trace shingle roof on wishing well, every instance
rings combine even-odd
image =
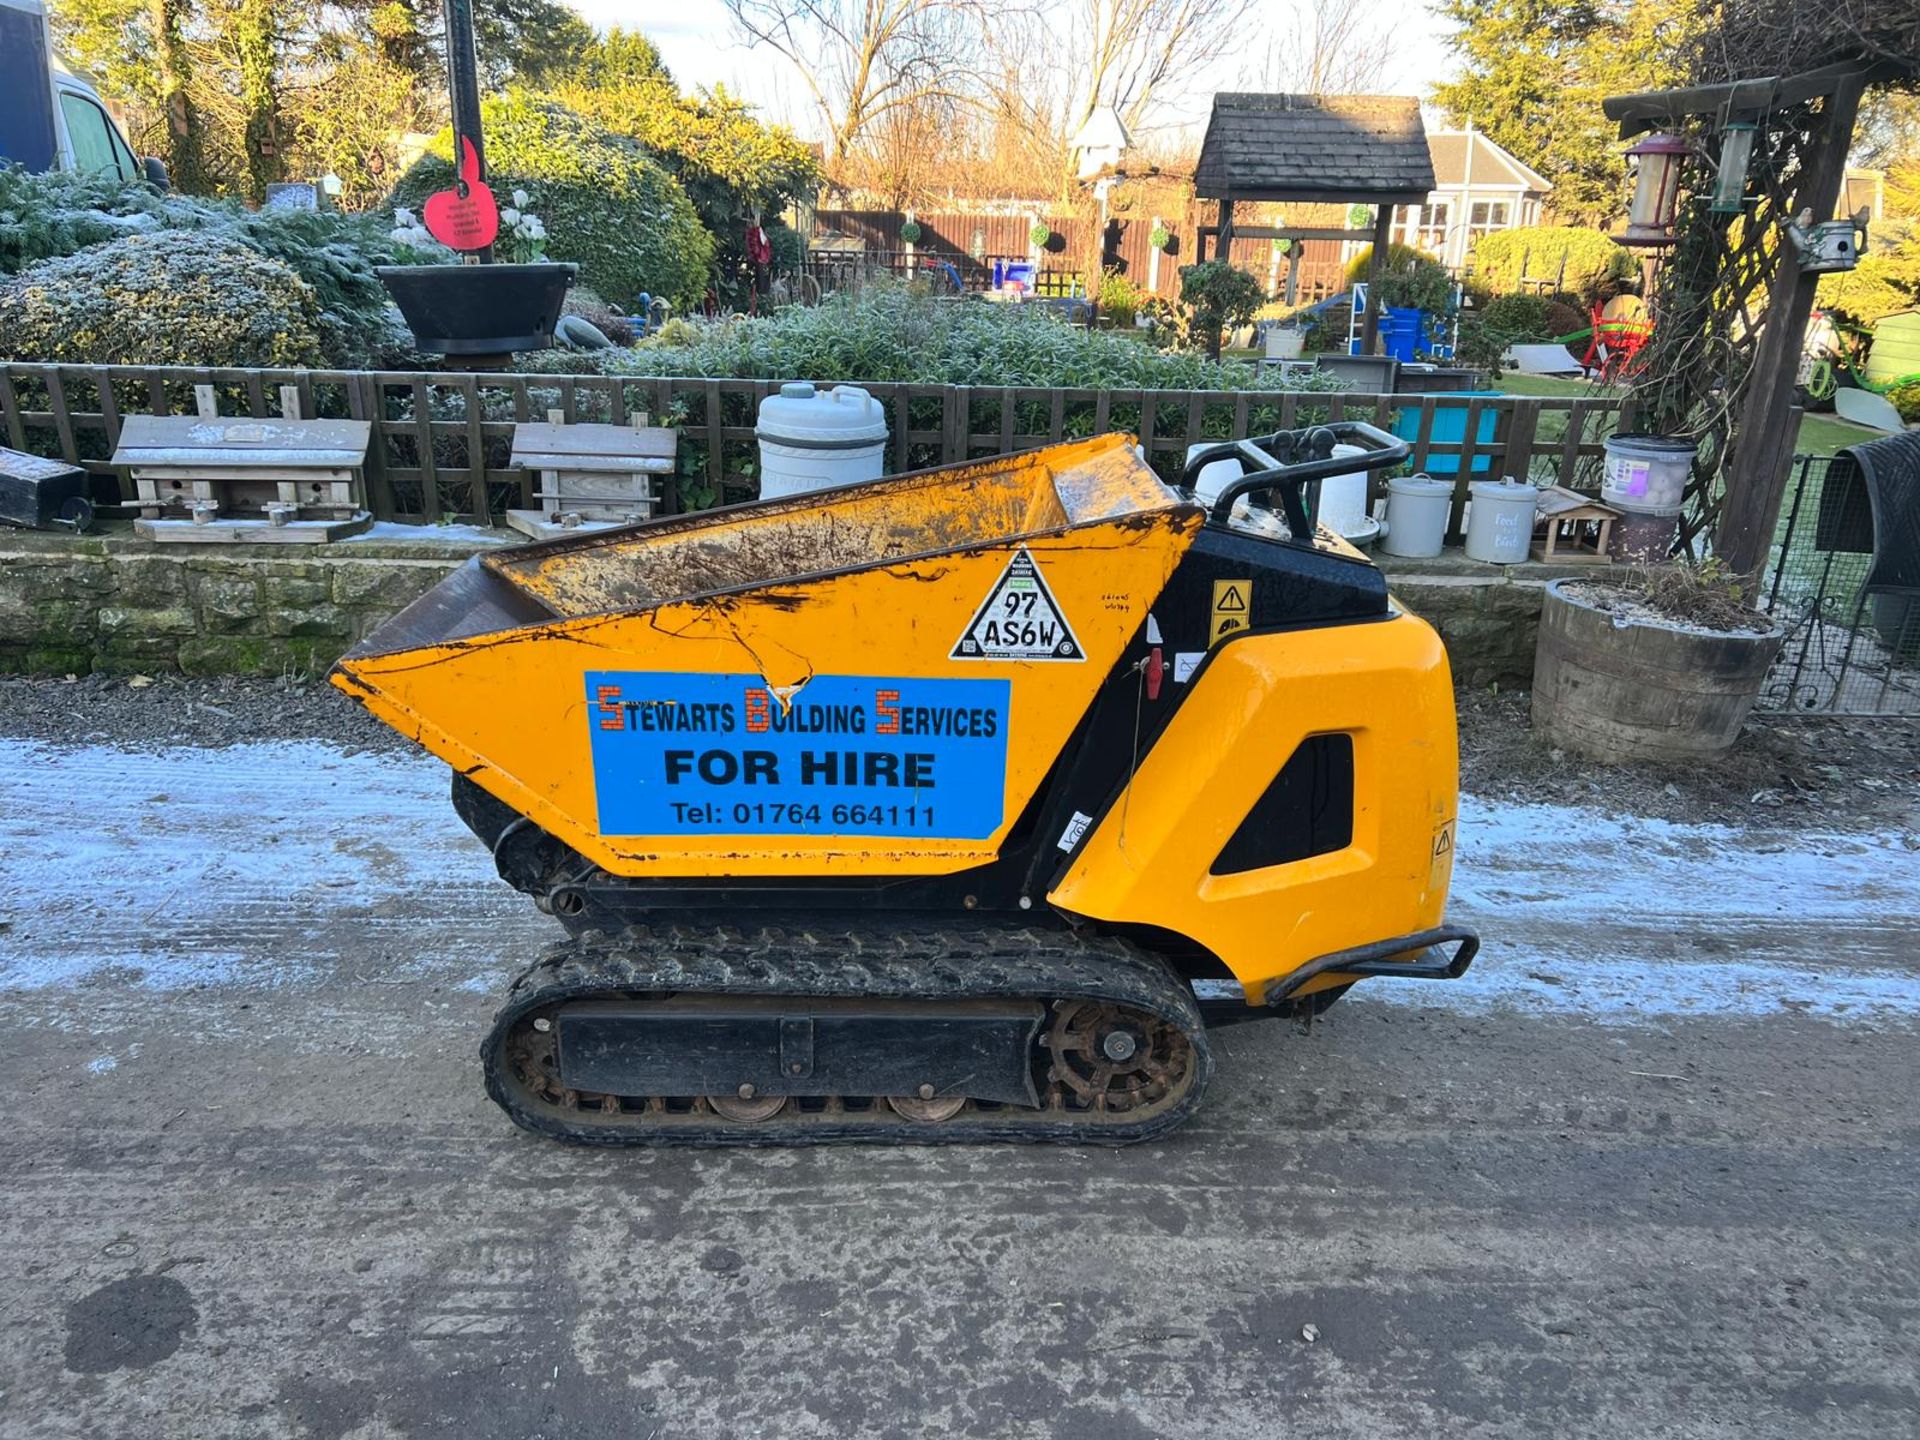
[[[1220,198],[1230,189],[1237,199],[1365,203],[1423,198],[1434,188],[1433,166],[1417,99],[1394,96],[1217,93],[1195,175],[1195,191],[1201,197]]]

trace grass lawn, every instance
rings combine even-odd
[[[1795,454],[1830,455],[1849,445],[1876,438],[1880,432],[1845,421],[1829,414],[1803,414],[1795,446]],[[1602,399],[1615,397],[1623,393],[1620,387],[1595,385],[1585,381],[1533,375],[1508,374],[1496,388],[1505,394],[1546,398],[1579,397]],[[1550,414],[1544,417],[1540,433],[1543,440],[1552,440],[1564,433],[1564,416]],[[1229,357],[1255,361],[1258,352],[1227,352]]]
[[[1795,446],[1795,454],[1830,455],[1849,445],[1877,438],[1880,432],[1829,415],[1808,413],[1802,417]],[[1498,388],[1508,394],[1541,397],[1565,397],[1582,396],[1604,398],[1621,394],[1619,387],[1593,385],[1583,381],[1539,376],[1507,375]]]

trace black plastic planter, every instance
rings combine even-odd
[[[557,263],[532,264],[454,265],[380,267],[377,272],[404,317],[420,350],[452,356],[497,355],[548,348],[567,290],[577,274],[576,265]]]

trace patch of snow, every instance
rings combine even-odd
[[[17,904],[0,936],[0,986],[20,990],[129,985],[176,993],[206,987],[252,990],[426,979],[455,993],[492,994],[560,930],[498,879],[487,853],[451,812],[447,767],[430,757],[385,752],[347,753],[315,740],[156,750],[0,740],[0,850]],[[1920,870],[1909,835],[1789,832],[1615,817],[1571,806],[1508,803],[1467,796],[1462,798],[1452,918],[1481,931],[1483,954],[1463,981],[1371,983],[1357,994],[1374,1003],[1575,1015],[1608,1025],[1661,1023],[1675,1017],[1754,1018],[1792,1011],[1852,1025],[1920,1022]]]
[[[264,989],[322,981],[347,966],[359,980],[452,971],[449,980],[473,975],[476,957],[496,958],[503,943],[524,956],[558,931],[498,879],[488,856],[450,809],[446,766],[425,756],[347,754],[316,741],[152,751],[0,740],[0,847],[13,893],[33,898],[0,933],[0,986],[18,989],[68,987],[111,976],[163,991],[229,985]]]
[[[105,1054],[89,1062],[86,1068],[89,1073],[95,1075],[102,1075],[117,1069],[118,1061],[112,1054]]]
[[[1572,806],[1509,803],[1462,796],[1450,918],[1480,931],[1484,949],[1468,975],[1457,981],[1371,985],[1364,992],[1370,1000],[1474,1009],[1515,1008],[1583,1016],[1601,1023],[1627,1024],[1690,1016],[1758,1017],[1790,1011],[1849,1022],[1908,1024],[1920,1019],[1920,874],[1910,836],[1896,833],[1779,832],[1608,815]]]
[[[445,525],[412,525],[389,521],[377,521],[366,530],[333,543],[345,545],[370,542],[427,545],[470,544],[494,546],[526,543],[527,537],[507,527],[486,527],[465,524]]]
[[[1459,849],[1452,898],[1455,907],[1488,914],[1521,905],[1529,916],[1611,926],[1624,922],[1658,926],[1727,917],[1775,917],[1884,923],[1907,922],[1920,911],[1920,866],[1906,836],[1894,832],[1847,834],[1811,831],[1780,832],[1614,816],[1578,807],[1489,801],[1462,795],[1458,827]]]

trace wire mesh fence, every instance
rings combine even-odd
[[[1851,456],[1800,456],[1785,517],[1776,536],[1765,579],[1766,608],[1788,628],[1785,643],[1758,701],[1761,708],[1780,712],[1846,715],[1920,714],[1920,593],[1869,585],[1876,540],[1872,505]]]

